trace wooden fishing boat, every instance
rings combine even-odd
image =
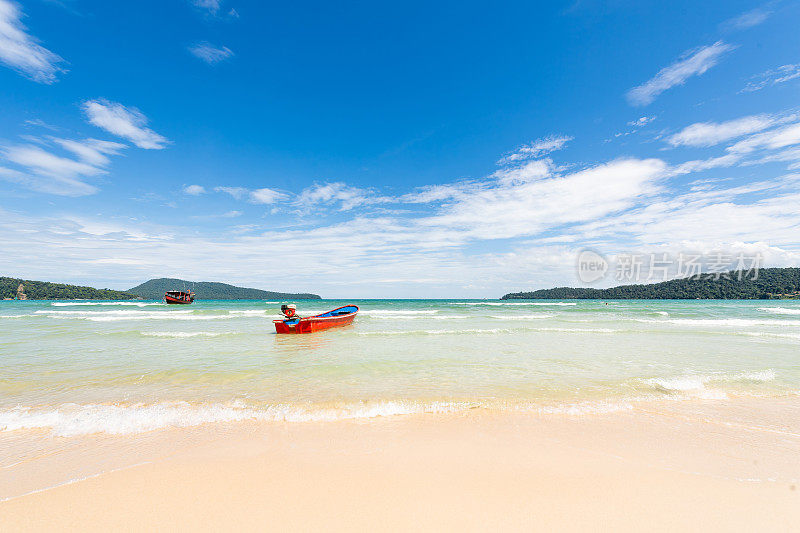
[[[185,291],[169,291],[165,292],[164,300],[168,304],[190,304],[195,300],[195,294],[190,290]]]
[[[277,334],[310,333],[336,327],[345,326],[353,323],[355,317],[359,309],[356,305],[348,305],[317,315],[310,317],[296,317],[274,320],[274,322]]]

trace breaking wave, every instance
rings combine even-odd
[[[187,402],[124,405],[112,404],[64,404],[58,407],[40,408],[22,407],[0,410],[0,431],[12,431],[26,429],[47,429],[57,436],[71,436],[97,433],[120,434],[140,433],[165,428],[182,428],[217,422],[262,421],[314,422],[426,413],[449,413],[468,408],[471,404],[455,402],[384,401],[327,408],[305,408],[289,405],[276,405],[261,407],[251,407],[239,402],[220,404],[191,404]]]
[[[566,302],[455,302],[451,305],[462,305],[469,306],[473,305],[496,306],[576,306],[578,303]]]
[[[167,305],[161,302],[52,302],[51,306],[59,307],[70,306],[134,306],[138,307],[153,306],[162,306]]]
[[[201,337],[214,337],[226,335],[233,335],[239,332],[139,332],[141,335],[151,337],[165,337],[178,338]]]
[[[722,391],[707,389],[708,385],[732,383],[764,383],[774,381],[776,377],[775,371],[771,369],[767,370],[729,374],[688,375],[660,378],[652,378],[640,380],[645,384],[660,392],[667,393],[696,393],[705,398],[725,398],[726,394]]]
[[[800,315],[800,309],[796,308],[771,307],[770,307],[762,307],[758,310],[773,314],[788,315]]]

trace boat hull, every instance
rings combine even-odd
[[[324,314],[312,317],[302,318],[298,320],[273,320],[277,334],[299,334],[312,333],[338,327],[346,326],[352,324],[357,314],[358,310],[357,306],[344,306],[348,308],[352,307],[356,310],[345,314],[329,316],[325,316],[345,308],[339,308]]]
[[[180,304],[185,305],[193,303],[194,299],[193,297],[189,299],[185,299],[177,298],[166,295],[165,295],[164,299],[167,304]]]

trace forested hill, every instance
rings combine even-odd
[[[146,299],[163,299],[165,291],[189,289],[196,293],[196,299],[230,299],[253,300],[270,299],[287,300],[320,299],[319,295],[304,293],[297,294],[268,291],[250,288],[245,288],[217,282],[194,282],[178,279],[161,278],[150,280],[126,291]]]
[[[18,278],[0,277],[0,299],[16,298],[19,284],[23,284],[23,291],[28,300],[38,300],[77,299],[109,300],[128,300],[138,298],[134,295],[126,292],[107,289],[98,289],[90,287],[28,280],[23,280]]]
[[[501,299],[753,299],[800,298],[800,268],[769,268],[759,270],[757,279],[751,279],[742,272],[734,271],[730,272],[716,280],[707,276],[697,279],[693,277],[673,280],[652,284],[624,285],[606,289],[564,287],[506,294]]]

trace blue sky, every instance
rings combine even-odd
[[[161,276],[223,281],[275,290],[313,291],[328,297],[494,297],[513,290],[577,284],[574,259],[585,247],[606,255],[692,251],[760,254],[768,266],[800,265],[800,3],[611,1],[533,2],[407,2],[402,4],[241,2],[208,0],[123,3],[80,0],[0,1],[0,270],[3,275],[124,288]]]

